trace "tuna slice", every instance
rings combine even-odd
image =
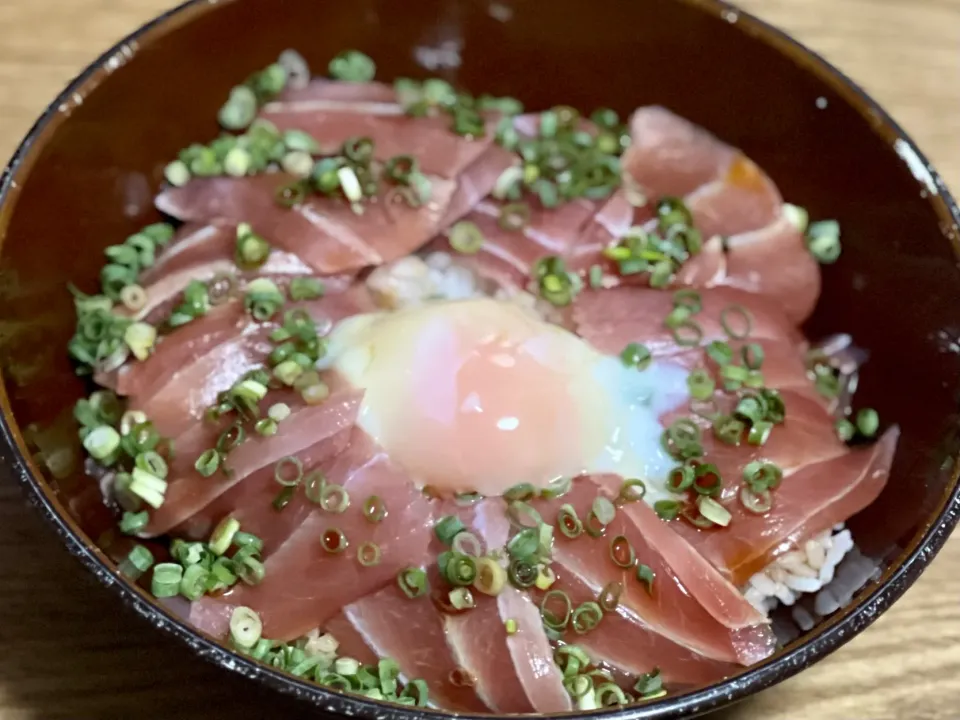
[[[315,509],[265,563],[266,577],[258,586],[239,586],[221,598],[204,598],[192,604],[191,619],[197,621],[201,630],[212,632],[223,629],[217,619],[228,615],[233,606],[242,605],[254,608],[264,621],[264,636],[281,640],[289,640],[323,624],[346,606],[395,582],[398,572],[407,567],[426,564],[433,525],[432,505],[406,475],[398,470],[380,453],[370,456],[368,448],[363,442],[344,451],[345,460],[356,468],[344,486],[354,500],[343,514],[335,514]],[[382,497],[389,512],[383,522],[372,524],[361,514],[362,501],[373,494]],[[349,548],[343,553],[326,553],[321,543],[324,533],[337,528],[348,538]],[[366,542],[374,542],[381,550],[381,562],[365,568],[356,560],[357,547]]]
[[[677,662],[699,656],[723,663],[752,664],[773,652],[775,640],[765,620],[690,544],[663,522],[644,503],[623,506],[609,526],[604,537],[595,539],[585,534],[574,540],[558,537],[554,549],[554,560],[561,577],[573,575],[596,596],[612,582],[621,583],[623,590],[620,601],[625,616],[638,620],[643,626],[667,641],[649,639],[646,644],[661,650],[676,645],[673,653]],[[561,499],[537,504],[546,521],[555,518],[560,504],[570,503],[584,519],[598,495],[614,496],[621,481],[608,477],[576,479],[570,492]],[[625,536],[636,552],[638,562],[649,566],[656,576],[651,590],[638,580],[635,571],[622,569],[610,560],[610,539],[620,535]]]
[[[900,431],[894,426],[887,430],[877,443],[868,447],[848,451],[829,459],[804,465],[787,474],[779,488],[775,491],[773,508],[764,515],[751,514],[732,498],[724,502],[733,517],[728,527],[702,531],[678,522],[677,528],[712,564],[723,571],[734,583],[743,584],[753,575],[779,556],[802,544],[805,540],[846,520],[873,502],[886,485]],[[727,498],[734,492],[735,486],[724,493]]]
[[[451,131],[451,118],[445,116],[409,118],[396,103],[393,89],[379,83],[347,84],[316,80],[303,90],[287,92],[279,101],[267,104],[260,116],[272,122],[281,130],[303,130],[316,139],[324,153],[336,153],[344,141],[352,137],[365,136],[374,142],[374,157],[382,162],[398,155],[410,155],[416,158],[422,172],[458,182],[442,227],[455,222],[491,191],[503,171],[517,162],[516,156],[494,143],[495,131],[499,118],[491,116],[487,122],[485,135],[480,138],[467,138]]]
[[[770,178],[750,159],[699,127],[661,107],[638,108],[631,120],[632,144],[623,157],[623,169],[628,181],[644,196],[650,206],[665,195],[684,198],[706,243],[703,253],[691,259],[676,277],[679,284],[697,287],[729,285],[767,296],[780,303],[793,323],[803,322],[812,311],[820,290],[819,267],[806,249],[801,232],[784,216],[782,198]],[[608,220],[594,225],[580,242],[581,265],[600,260],[599,252],[605,244],[620,238],[630,225],[639,225],[646,218],[629,213],[623,198],[613,197],[607,210]],[[713,237],[728,238],[726,263]]]
[[[363,203],[362,213],[355,212],[345,200],[313,196],[290,209],[278,204],[275,197],[278,188],[291,180],[290,176],[274,173],[245,178],[202,178],[193,180],[183,187],[167,189],[157,197],[156,206],[163,212],[184,221],[207,222],[219,219],[231,222],[249,222],[258,233],[270,239],[284,250],[296,254],[310,267],[323,274],[343,273],[392,260],[416,251],[440,230],[456,187],[453,181],[431,176],[432,192],[430,200],[421,207],[411,207],[401,196],[386,193]]]
[[[365,641],[379,656],[393,658],[398,664],[405,679],[420,678],[427,682],[432,700],[445,709],[462,712],[485,712],[488,708],[480,700],[475,689],[450,682],[450,674],[456,665],[447,643],[443,617],[429,597],[412,599],[403,594],[395,582],[389,586],[346,607],[343,613]]]
[[[574,304],[573,317],[577,333],[603,353],[619,354],[628,343],[635,342],[645,343],[655,357],[668,358],[686,353],[688,349],[677,344],[670,330],[663,325],[663,320],[673,308],[673,298],[671,293],[639,287],[623,287],[603,291],[582,293]],[[723,327],[721,314],[730,307],[740,305],[750,316],[749,342],[766,341],[787,342],[798,348],[803,339],[783,313],[759,296],[730,288],[716,288],[700,292],[703,308],[694,318],[704,332],[700,344],[705,345],[714,340],[730,340]],[[726,313],[728,324],[738,329],[740,316],[731,312]]]
[[[153,512],[143,535],[154,536],[163,534],[192,516],[234,486],[260,471],[272,477],[275,464],[284,457],[304,455],[301,460],[308,464],[316,462],[329,451],[325,441],[354,424],[359,407],[361,393],[347,390],[336,394],[320,405],[295,407],[293,413],[283,422],[281,431],[273,436],[252,435],[228,455],[226,463],[232,472],[228,475],[220,472],[209,478],[202,477],[193,466],[198,454],[188,454],[177,448],[177,456],[170,468],[164,504]],[[256,483],[258,478],[250,477],[250,482]]]
[[[507,585],[495,599],[482,598],[475,616],[471,613],[448,618],[448,634],[450,643],[461,662],[477,679],[477,690],[491,707],[501,712],[526,712],[549,713],[572,709],[570,699],[562,683],[563,678],[553,659],[553,650],[544,630],[538,608],[527,595]],[[503,500],[490,498],[472,506],[472,517],[469,522],[489,552],[505,547],[511,533]],[[517,624],[517,632],[511,636],[506,633],[505,621],[512,618]]]
[[[277,326],[275,321],[258,324],[247,315],[239,301],[230,301],[212,309],[205,315],[179,328],[159,341],[152,355],[145,361],[127,363],[110,380],[119,394],[129,397],[130,408],[144,411],[164,437],[173,437],[181,433],[193,422],[201,418],[205,409],[214,403],[219,392],[226,390],[245,373],[262,365],[274,346],[269,340],[269,333]],[[328,295],[318,300],[290,304],[287,309],[302,308],[310,314],[322,335],[335,322],[350,315],[375,309],[375,305],[364,285],[358,284],[343,292]]]

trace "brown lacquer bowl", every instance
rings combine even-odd
[[[4,473],[17,478],[72,552],[150,622],[171,632],[205,658],[337,715],[405,719],[436,715],[331,692],[245,658],[196,632],[116,574],[116,567],[98,545],[98,529],[82,527],[68,509],[70,497],[88,480],[80,475],[56,479],[35,460],[37,432],[61,420],[84,391],[64,351],[75,322],[68,282],[93,291],[105,248],[158,218],[152,202],[166,162],[192,141],[215,136],[217,110],[233,84],[272,61],[287,47],[298,48],[316,68],[344,48],[360,48],[376,59],[382,77],[440,75],[472,91],[517,96],[532,110],[563,103],[586,109],[608,104],[623,114],[643,104],[661,103],[743,149],[776,179],[785,197],[809,208],[813,217],[837,217],[844,226],[844,252],[840,262],[825,269],[823,296],[806,330],[812,338],[850,330],[872,356],[858,397],[901,425],[903,434],[891,480],[878,501],[850,522],[863,551],[886,562],[881,578],[865,587],[848,606],[765,661],[721,683],[649,704],[602,713],[619,718],[674,718],[718,708],[785,679],[834,650],[870,624],[914,582],[945,542],[960,512],[957,398],[960,387],[960,271],[957,264],[959,209],[909,138],[871,99],[826,62],[773,29],[715,0],[353,0],[194,0],[139,29],[85,70],[44,112],[0,178],[0,269],[3,382],[0,450]]]

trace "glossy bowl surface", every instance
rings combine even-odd
[[[850,522],[861,548],[889,562],[882,578],[859,593],[854,603],[769,659],[719,684],[647,705],[602,713],[615,718],[676,718],[714,709],[783,680],[832,651],[866,627],[912,584],[941,547],[958,518],[958,392],[960,385],[960,275],[957,264],[959,212],[936,173],[906,135],[873,101],[830,65],[772,28],[715,0],[419,0],[415,3],[384,0],[193,0],[139,29],[91,65],[48,107],[0,177],[0,359],[3,369],[0,451],[4,473],[17,478],[72,552],[148,621],[171,632],[211,661],[285,692],[333,714],[406,720],[444,715],[391,707],[333,693],[240,657],[181,623],[142,591],[118,577],[112,564],[68,508],[86,481],[79,476],[53,480],[35,461],[24,436],[58,421],[84,391],[64,352],[74,321],[67,281],[89,292],[95,287],[104,248],[158,217],[151,204],[165,164],[181,147],[216,135],[215,113],[232,85],[294,46],[319,70],[342,48],[358,48],[375,57],[382,77],[440,75],[471,91],[518,96],[533,110],[561,103],[585,109],[607,104],[624,114],[640,104],[661,103],[743,149],[770,173],[790,201],[810,208],[812,216],[841,219],[845,248],[840,262],[825,269],[825,291],[807,330],[811,338],[847,330],[872,354],[857,396],[903,426],[903,434],[891,481],[878,502]]]

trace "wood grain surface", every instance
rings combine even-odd
[[[192,657],[183,646],[140,621],[73,560],[13,486],[0,483],[0,720],[52,718],[306,718],[301,707]],[[960,536],[951,543],[907,595],[874,626],[825,661],[777,687],[714,717],[723,720],[782,720],[804,718],[821,720],[960,719]],[[960,191],[960,0],[742,0],[742,6],[777,24],[826,56],[873,94],[906,127],[956,191]],[[43,107],[76,72],[112,43],[171,4],[166,0],[0,0],[0,156],[7,157]]]

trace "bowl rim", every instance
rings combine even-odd
[[[0,382],[0,474],[16,477],[29,499],[60,536],[69,551],[106,586],[116,590],[122,601],[153,625],[173,635],[206,660],[309,703],[326,712],[380,720],[444,720],[452,715],[443,711],[394,705],[332,691],[248,658],[198,632],[145,592],[120,576],[107,556],[86,536],[42,477],[16,427],[5,385]],[[837,649],[864,630],[920,577],[960,520],[960,456],[954,456],[950,482],[922,531],[918,532],[869,593],[822,623],[816,635],[802,642],[794,641],[767,659],[715,684],[647,704],[586,712],[580,711],[553,714],[542,717],[599,716],[616,720],[666,719],[699,715],[743,699],[792,676]],[[813,74],[853,106],[872,130],[885,137],[913,174],[933,211],[955,230],[960,223],[960,208],[927,158],[897,122],[855,82],[815,52],[772,25],[722,0],[674,0],[730,23]],[[186,0],[137,28],[85,67],[43,111],[0,174],[0,252],[19,191],[18,177],[27,174],[45,139],[70,115],[63,111],[95,90],[101,80],[133,53],[159,36],[221,6],[242,0]],[[458,717],[483,719],[497,716],[493,714],[458,714]],[[954,250],[960,257],[960,242],[954,241]]]

